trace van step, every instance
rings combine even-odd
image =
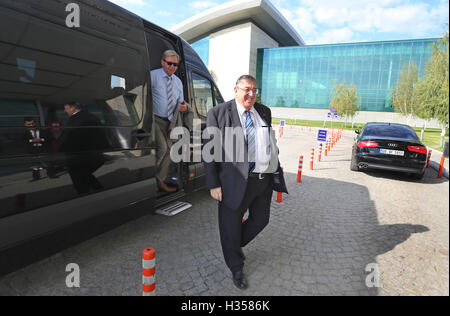
[[[172,216],[192,207],[192,205],[188,203],[179,201],[177,201],[166,205],[156,210],[155,213],[166,216]]]

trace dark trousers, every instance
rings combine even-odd
[[[270,212],[270,207],[272,196],[272,181],[271,176],[265,176],[264,179],[253,178],[249,177],[246,188],[246,192],[239,208],[235,209],[228,208],[224,203],[219,203],[219,228],[222,248],[226,264],[233,274],[243,268],[244,262],[241,256],[241,247],[244,247],[259,234],[269,222]],[[246,221],[242,224],[242,219],[248,209],[249,215]]]

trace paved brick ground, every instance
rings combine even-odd
[[[290,195],[283,195],[283,203],[276,203],[274,193],[270,224],[244,251],[247,257],[245,269],[251,287],[244,292],[235,288],[223,260],[219,241],[216,204],[206,192],[197,192],[183,199],[192,203],[194,207],[173,217],[150,215],[120,227],[0,279],[0,295],[141,295],[141,250],[150,246],[157,250],[157,295],[449,295],[449,216],[449,187],[447,178],[436,179],[437,172],[430,168],[422,181],[412,180],[407,175],[384,172],[353,172],[349,170],[351,146],[354,134],[346,131],[341,140],[320,163],[315,162],[315,170],[309,171],[310,148],[318,143],[314,140],[318,131],[287,127],[279,143],[281,154],[280,159],[284,167]],[[67,288],[65,266],[72,262],[77,263],[81,270],[81,288]],[[373,270],[365,270],[370,263],[378,264],[381,287],[367,287],[366,280]],[[305,158],[301,185],[296,183],[299,154]]]

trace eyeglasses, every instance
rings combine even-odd
[[[170,66],[173,66],[178,67],[178,63],[169,62],[165,60],[163,61]]]
[[[243,91],[247,94],[249,94],[251,92],[256,95],[257,94],[259,94],[260,90],[257,88],[252,89],[248,88],[242,88],[238,86],[236,87]]]

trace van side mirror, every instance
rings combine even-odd
[[[359,129],[356,129],[355,132],[356,134],[360,134],[360,133]]]

